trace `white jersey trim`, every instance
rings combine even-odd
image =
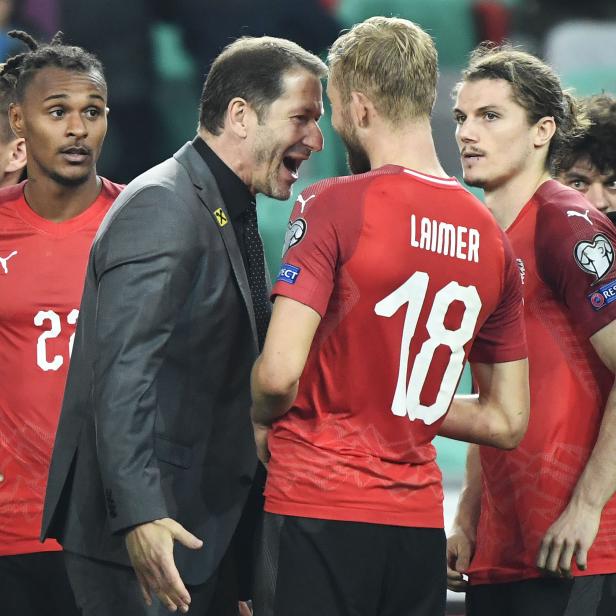
[[[455,178],[438,178],[420,173],[421,172],[414,171],[404,168],[403,171],[408,174],[423,180],[426,181],[441,185],[452,186],[459,186],[459,181]]]

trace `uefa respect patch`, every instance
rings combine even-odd
[[[280,269],[276,280],[290,284],[295,284],[299,275],[301,271],[301,268],[291,265],[292,264],[283,263]]]
[[[587,297],[590,302],[593,309],[597,311],[601,309],[615,301],[616,301],[616,279],[604,285],[593,292],[587,295]]]

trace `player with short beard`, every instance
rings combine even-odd
[[[264,348],[252,371],[253,421],[259,457],[269,465],[260,567],[254,607],[258,616],[443,615],[445,606],[445,554],[441,479],[431,442],[436,433],[505,448],[514,447],[524,433],[527,417],[527,369],[519,277],[508,241],[482,204],[443,171],[435,151],[429,118],[436,95],[437,55],[432,38],[414,23],[403,19],[376,17],[359,24],[337,39],[330,51],[328,93],[332,106],[332,124],[346,142],[353,176],[329,179],[303,190],[292,212],[284,258],[273,292],[276,298]],[[467,356],[481,385],[481,398],[450,404]]]

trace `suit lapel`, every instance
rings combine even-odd
[[[221,236],[229,257],[236,280],[242,296],[246,305],[250,321],[254,342],[258,348],[257,332],[252,299],[246,271],[235,233],[232,226],[230,217],[213,175],[203,159],[190,143],[186,143],[174,156],[188,171],[199,198],[214,220],[217,229]],[[225,215],[221,219],[221,212]]]

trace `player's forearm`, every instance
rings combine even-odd
[[[470,445],[467,453],[466,468],[464,482],[460,494],[457,508],[453,524],[454,529],[459,528],[468,536],[475,537],[480,514],[481,494],[481,465],[478,445]]]
[[[506,408],[499,404],[483,400],[477,396],[456,396],[439,430],[439,435],[450,438],[480,445],[486,445],[504,449],[514,448],[519,443],[525,432],[527,418],[522,404],[518,407]]]
[[[299,379],[292,375],[286,375],[282,367],[274,369],[264,364],[262,356],[257,359],[253,369],[251,379],[252,402],[251,415],[253,422],[264,425],[268,425],[286,413],[294,401],[297,394]]]
[[[597,440],[590,457],[574,490],[571,500],[571,504],[580,504],[598,510],[603,508],[616,490],[616,382],[612,388],[606,405]]]
[[[471,425],[472,418],[477,418],[478,396],[476,393],[471,395],[456,395],[453,400],[447,413],[438,431],[438,435],[456,440],[468,442],[472,442],[472,435],[474,430],[476,430],[476,426]]]
[[[500,363],[475,363],[470,366],[479,391],[479,396],[456,396],[439,431],[439,435],[481,445],[486,445],[504,449],[512,449],[519,443],[525,433],[528,421],[529,407],[528,363],[526,359]]]

